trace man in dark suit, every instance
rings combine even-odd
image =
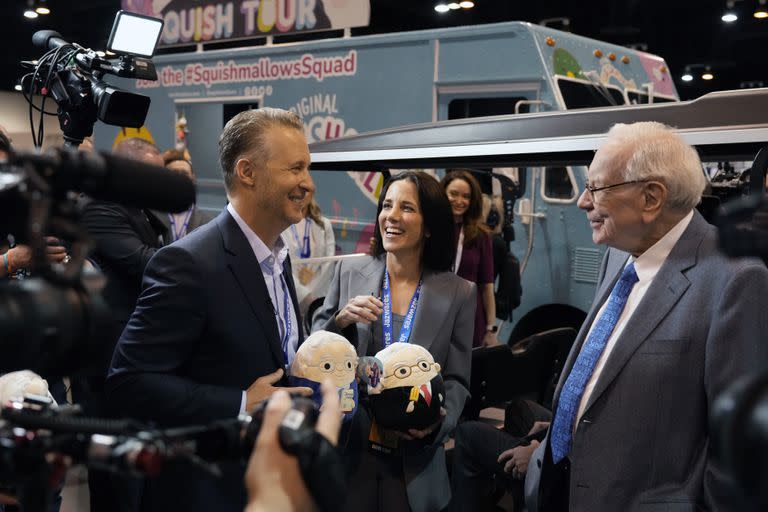
[[[220,161],[230,204],[217,218],[180,240],[158,251],[146,268],[141,293],[134,312],[117,345],[107,381],[107,390],[111,403],[123,415],[165,426],[203,424],[248,411],[275,391],[304,336],[287,251],[279,234],[303,218],[314,185],[309,174],[310,157],[300,118],[283,110],[266,108],[239,113],[225,127],[219,141]],[[222,479],[207,478],[187,466],[168,467],[158,479],[147,481],[142,510],[241,511],[245,506],[242,465],[234,462],[221,464]],[[293,388],[309,396],[309,388]]]
[[[602,266],[595,299],[567,361],[553,400],[553,422],[527,468],[526,490],[528,510],[615,511],[647,511],[739,510],[730,481],[713,460],[707,416],[717,395],[737,377],[756,369],[768,359],[768,345],[762,340],[768,327],[767,307],[768,271],[758,259],[728,259],[718,251],[716,230],[694,210],[706,185],[697,153],[665,125],[647,122],[612,127],[588,170],[589,185],[579,198],[579,206],[586,211],[595,242],[610,246]]]

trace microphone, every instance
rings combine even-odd
[[[11,157],[12,163],[22,166],[26,163],[34,165],[52,189],[54,194],[62,195],[70,191],[82,192],[93,198],[113,202],[132,207],[153,209],[168,212],[181,212],[187,210],[195,201],[196,193],[194,183],[185,176],[166,169],[134,160],[103,153],[86,153],[63,149],[58,149],[44,154],[17,153]]]
[[[69,44],[62,37],[58,32],[51,30],[41,30],[34,33],[32,39],[33,44],[38,47],[52,50]]]

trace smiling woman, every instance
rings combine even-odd
[[[468,394],[468,384],[476,292],[474,285],[451,272],[455,243],[450,204],[440,184],[431,175],[415,172],[397,174],[385,184],[379,199],[373,256],[340,261],[323,305],[314,318],[313,331],[323,329],[341,333],[355,345],[359,356],[371,356],[397,342],[416,344],[428,350],[441,370],[445,386],[445,413],[435,424],[394,434],[373,423],[370,407],[364,398],[350,430],[347,446],[351,460],[359,461],[348,468],[355,484],[350,486],[345,510],[410,510],[421,512],[443,509],[450,497],[442,444],[454,429]]]

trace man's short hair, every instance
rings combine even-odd
[[[300,119],[297,115],[282,109],[265,107],[258,109],[244,111],[236,115],[226,124],[219,139],[219,158],[225,184],[227,190],[231,190],[234,180],[235,165],[244,154],[259,164],[264,164],[269,160],[270,156],[264,137],[270,128],[274,126],[281,126],[298,130],[304,133],[304,127]]]
[[[703,173],[701,161],[696,151],[668,126],[657,122],[638,122],[631,124],[616,124],[608,132],[607,143],[620,143],[627,150],[626,161],[622,170],[624,181],[657,180],[663,182],[668,190],[666,206],[674,210],[685,211],[693,209],[700,201],[707,182]]]
[[[160,155],[161,153],[157,146],[151,142],[141,138],[131,137],[133,138],[122,139],[113,149],[113,154],[127,158],[138,159],[145,154],[148,153]]]

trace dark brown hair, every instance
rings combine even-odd
[[[447,196],[447,188],[450,183],[458,178],[468,183],[470,190],[470,198],[469,205],[463,216],[464,242],[464,246],[471,244],[478,236],[489,231],[483,222],[482,215],[482,208],[483,204],[481,188],[477,180],[470,171],[462,169],[449,170],[444,178],[440,182]]]
[[[379,257],[385,254],[378,219],[383,207],[386,194],[391,184],[404,179],[414,184],[417,190],[419,205],[423,220],[423,232],[430,235],[424,239],[424,248],[422,254],[422,266],[435,272],[450,271],[454,262],[456,244],[451,212],[451,208],[444,191],[437,180],[430,175],[422,172],[404,171],[390,178],[385,184],[379,197],[374,232],[374,256]]]

